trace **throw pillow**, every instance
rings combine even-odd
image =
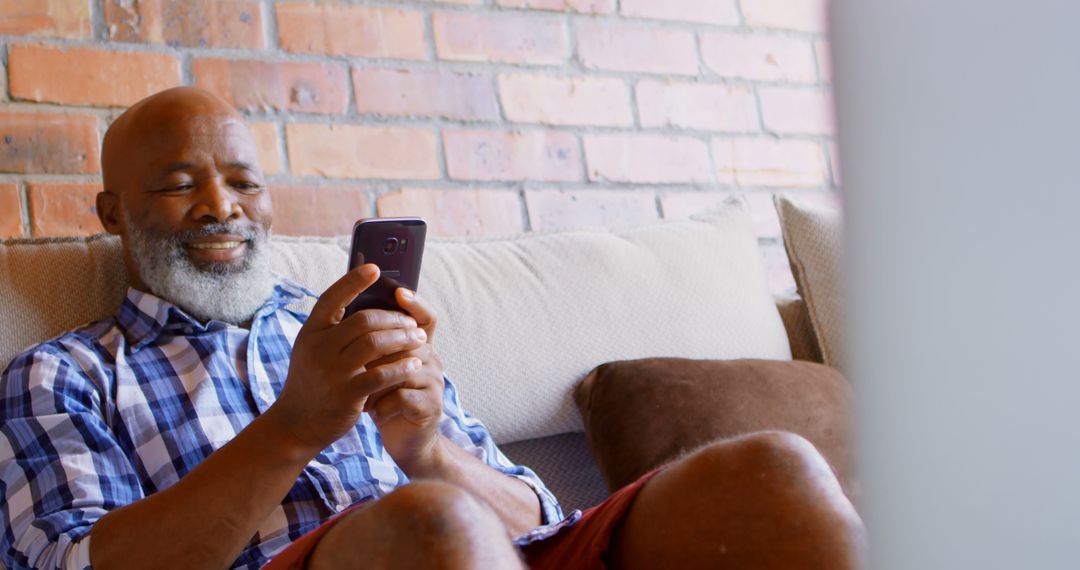
[[[846,490],[850,491],[851,389],[837,370],[817,363],[800,361],[742,360],[694,360],[674,358],[654,358],[606,363],[596,368],[578,387],[574,396],[585,423],[586,436],[610,492],[620,488],[652,470],[710,442],[762,430],[782,430],[799,434],[814,444],[835,470]]]
[[[842,283],[842,220],[839,211],[789,196],[778,194],[773,199],[781,223],[784,243],[800,294],[805,301],[821,355],[825,364],[844,370],[843,339],[843,327],[844,323]]]

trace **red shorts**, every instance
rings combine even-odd
[[[617,491],[600,504],[584,511],[580,519],[572,525],[562,529],[554,535],[525,545],[521,550],[530,568],[534,570],[602,570],[607,568],[607,554],[614,531],[625,515],[640,490],[648,480],[662,470],[656,469]],[[335,515],[314,530],[302,536],[274,557],[262,570],[302,570],[321,538],[345,515],[367,503],[353,507]]]

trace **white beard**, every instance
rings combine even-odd
[[[143,232],[125,211],[128,245],[142,280],[153,294],[176,305],[200,321],[216,320],[238,325],[249,321],[257,310],[272,294],[276,281],[270,269],[267,245],[268,231],[258,226],[246,226],[236,223],[210,224],[197,231],[185,232],[166,238],[158,238]],[[239,235],[248,240],[246,257],[238,269],[225,264],[210,264],[202,269],[193,264],[184,249],[183,243],[195,237],[224,233]]]

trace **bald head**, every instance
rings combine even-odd
[[[241,116],[229,103],[214,94],[195,87],[176,87],[152,95],[138,102],[123,113],[111,124],[103,140],[101,160],[104,186],[107,191],[118,192],[124,190],[126,179],[130,176],[135,156],[141,150],[156,150],[164,142],[173,138],[211,135],[224,124],[234,124],[246,131],[246,126]]]

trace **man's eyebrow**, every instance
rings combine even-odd
[[[227,167],[231,169],[239,169],[246,170],[252,172],[257,171],[253,164],[243,161],[233,161],[226,164]]]
[[[195,166],[192,162],[181,161],[177,162],[169,163],[162,171],[162,176],[170,174],[178,171],[185,170],[191,168]]]

